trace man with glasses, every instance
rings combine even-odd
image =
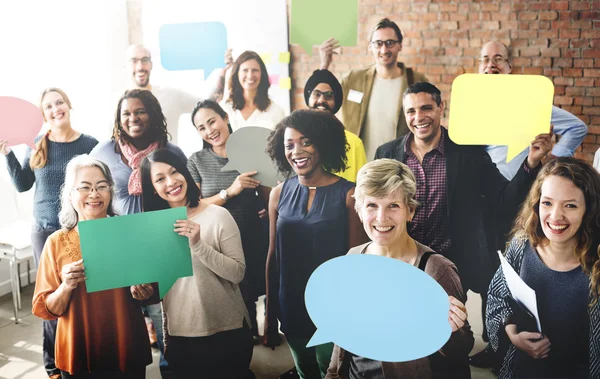
[[[403,36],[397,24],[387,18],[383,18],[370,30],[369,47],[374,59],[374,65],[359,69],[349,71],[342,79],[343,97],[344,101],[341,118],[348,130],[361,138],[364,144],[368,158],[372,159],[378,146],[408,133],[406,121],[402,115],[402,94],[408,86],[415,82],[428,81],[425,76],[407,67],[401,62],[397,62],[398,55],[402,48]],[[337,40],[329,39],[320,46],[321,69],[327,69],[331,63],[334,51],[339,45]]]
[[[304,88],[304,96],[306,104],[310,108],[323,110],[336,114],[342,105],[343,101],[342,86],[334,75],[329,71],[324,69],[322,70],[315,70],[312,75],[307,81]],[[358,171],[367,161],[363,144],[361,140],[353,133],[345,130],[346,138],[350,148],[347,152],[347,168],[344,172],[338,173],[338,175],[355,183]]]

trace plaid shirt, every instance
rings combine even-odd
[[[444,150],[444,142],[446,131],[444,127],[440,127],[442,133],[438,145],[424,156],[422,165],[410,148],[413,137],[412,132],[404,146],[406,163],[416,177],[417,185],[416,199],[419,203],[412,221],[409,225],[408,235],[446,257],[451,243],[449,233],[447,210],[447,195],[446,162]]]

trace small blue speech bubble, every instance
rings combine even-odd
[[[447,293],[434,279],[421,270],[400,260],[380,256],[357,254],[334,258],[324,263],[315,270],[308,281],[305,293],[306,308],[317,329],[306,347],[310,347],[332,341],[344,349],[356,355],[377,361],[396,362],[405,362],[429,356],[441,348],[450,339],[451,329],[448,319],[450,305]]]
[[[220,22],[199,22],[197,23],[190,23],[168,24],[162,25],[159,30],[159,40],[161,64],[167,70],[177,71],[178,70],[196,70],[203,69],[205,78],[209,76],[212,71],[217,68],[224,67],[224,55],[227,48],[227,37],[226,28],[224,24]]]

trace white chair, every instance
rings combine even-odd
[[[30,284],[29,271],[29,263],[33,258],[33,251],[31,243],[31,222],[25,220],[19,216],[19,210],[17,204],[16,190],[12,186],[6,179],[0,177],[0,193],[4,194],[0,198],[2,213],[0,213],[0,259],[8,259],[10,266],[10,276],[15,322],[17,325],[19,321],[17,311],[21,309],[20,276],[19,264],[27,261],[28,265],[27,273]]]

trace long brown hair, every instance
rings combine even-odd
[[[51,132],[50,127],[45,134],[36,144],[36,151],[32,155],[30,159],[30,167],[33,169],[40,169],[44,167],[48,162],[48,139]],[[72,107],[71,103],[68,97],[64,91],[55,87],[51,87],[44,90],[41,95],[39,105],[40,111],[44,114],[43,110],[43,106],[42,102],[46,94],[50,92],[55,92],[61,95],[63,99],[68,106],[71,111]],[[44,121],[48,122],[44,115]]]
[[[600,251],[599,247],[600,237],[600,174],[588,163],[572,157],[560,157],[551,160],[543,166],[531,188],[527,197],[517,217],[511,234],[515,237],[529,239],[534,247],[545,244],[547,240],[542,230],[539,214],[539,209],[542,185],[549,176],[558,176],[569,180],[583,193],[586,207],[580,228],[577,232],[578,240],[575,251],[583,269],[590,276],[590,289],[596,300],[600,292]]]
[[[254,101],[257,107],[260,111],[264,111],[270,106],[271,102],[268,96],[268,90],[270,86],[266,67],[263,61],[257,53],[253,51],[245,51],[237,58],[232,68],[232,73],[229,79],[228,85],[229,95],[227,102],[231,103],[233,109],[243,109],[245,105],[245,100],[243,94],[243,89],[238,76],[241,64],[249,60],[253,59],[257,61],[260,67],[261,72],[261,76],[258,87],[256,97]]]
[[[124,92],[118,103],[117,109],[115,113],[115,118],[112,137],[110,138],[115,142],[120,141],[131,145],[133,141],[123,129],[121,118],[121,114],[122,104],[124,100],[132,98],[141,99],[149,118],[150,128],[147,132],[151,141],[159,143],[159,148],[166,146],[170,135],[167,130],[167,123],[159,102],[151,91],[142,89],[132,89]],[[120,151],[118,142],[115,145],[115,150],[118,154]]]

